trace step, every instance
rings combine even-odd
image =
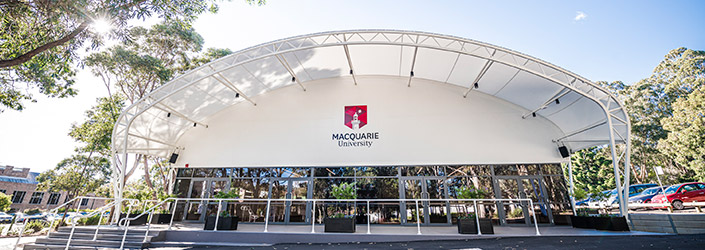
[[[61,250],[65,249],[65,245],[43,244],[29,243],[24,245],[23,249],[28,250],[42,249]],[[91,250],[106,249],[104,248],[95,247],[81,246],[72,246],[68,249],[79,250]]]
[[[121,244],[121,241],[117,241],[95,240],[97,241],[82,239],[72,239],[70,244],[73,248],[73,246],[77,246],[84,247],[84,246],[91,247],[114,248],[119,248]],[[67,241],[66,239],[44,238],[38,238],[34,244],[57,245],[66,245]],[[125,248],[143,248],[149,245],[148,243],[144,243],[140,241],[127,241],[123,244]]]
[[[99,234],[113,234],[118,235],[116,234],[122,235],[125,233],[125,229],[107,228],[99,228]],[[95,233],[96,228],[82,228],[78,227],[74,229],[74,233]],[[145,229],[130,229],[127,231],[128,235],[144,235],[146,231]],[[57,232],[66,233],[71,233],[71,227],[61,227]],[[153,232],[158,232],[163,230],[150,230],[150,234]]]
[[[124,238],[122,234],[104,234],[99,232],[96,239],[105,240],[115,240],[120,241]],[[92,233],[84,233],[74,232],[72,239],[87,239],[92,240],[96,234]],[[125,236],[125,241],[141,241],[145,239],[144,234],[129,234]],[[48,238],[66,239],[70,236],[70,233],[62,232],[55,232],[50,235],[50,237]],[[158,233],[151,233],[147,237],[148,243],[154,237],[158,236]]]

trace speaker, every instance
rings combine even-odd
[[[179,155],[175,153],[172,153],[172,154],[169,160],[169,163],[173,163],[172,164],[176,163],[177,159]]]
[[[559,148],[558,148],[560,153],[563,158],[569,157],[570,155],[568,148],[565,146],[559,146]]]

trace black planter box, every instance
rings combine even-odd
[[[595,222],[595,229],[601,230],[614,231],[629,231],[629,228],[625,218],[623,217],[595,217],[594,224]]]
[[[571,223],[574,228],[594,229],[593,222],[593,217],[579,216],[570,216]]]
[[[168,224],[171,222],[172,214],[164,214],[158,213],[160,214],[153,214],[150,223],[153,224]]]
[[[353,233],[356,231],[355,216],[351,218],[324,218],[324,232],[330,232],[349,233]]]
[[[219,216],[218,219],[218,225],[217,230],[237,230],[238,223],[239,219],[237,216],[231,217],[227,217]],[[204,226],[204,230],[213,230],[214,228],[216,217],[214,216],[207,216],[206,219]]]
[[[145,214],[141,216],[131,221],[130,220],[130,225],[142,225],[146,224],[147,220],[148,214]],[[133,218],[141,214],[131,214],[130,213],[129,218]],[[120,219],[125,218],[125,215],[127,214],[121,213],[120,215]]]
[[[477,223],[476,219],[458,219],[457,223],[458,229],[458,233],[463,234],[477,234]],[[491,219],[487,219],[479,218],[480,225],[480,229],[483,234],[494,234],[493,227]]]
[[[555,226],[556,225],[571,225],[570,215],[565,215],[555,214],[553,216]]]

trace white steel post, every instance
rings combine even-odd
[[[370,211],[370,202],[371,201],[367,200],[367,234],[371,234],[370,227],[371,214]]]
[[[268,197],[267,202],[267,204],[265,218],[265,225],[264,232],[268,232],[268,228],[269,214],[271,200]]]
[[[478,208],[476,202],[476,200],[473,200],[474,211],[476,219],[476,222],[478,233],[476,234],[481,235],[482,235],[481,230],[479,218]]]
[[[316,200],[313,200],[312,205],[313,209],[312,209],[311,226],[311,233],[315,233],[315,210]]]
[[[416,207],[416,212],[417,228],[417,234],[421,235],[420,222],[419,215],[420,211],[419,213],[418,198],[416,201],[415,199]]]
[[[608,127],[609,133],[610,149],[612,160],[616,188],[618,196],[618,200],[623,201],[624,199],[622,191],[622,185],[620,176],[619,171],[619,165],[616,150],[616,146],[614,138],[614,133],[612,119],[609,111],[605,110],[607,118]],[[619,206],[620,208],[620,216],[625,216],[623,208],[625,202],[620,202]]]
[[[570,197],[573,214],[575,216],[577,216],[575,205],[574,188],[574,182],[573,175],[572,162],[569,154],[568,160],[568,164],[569,179],[570,189]]]
[[[213,231],[217,231],[217,227],[220,215],[222,208],[222,200],[218,200],[218,207],[215,219],[215,223]],[[208,205],[206,205],[206,212],[208,209]],[[205,203],[208,204],[208,202]]]
[[[168,230],[172,230],[171,229],[174,219],[175,215],[176,217],[175,211],[177,206],[178,200],[175,200],[173,204],[172,213],[171,212],[171,217],[169,225]]]

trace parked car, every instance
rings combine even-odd
[[[591,207],[595,207],[600,205],[601,202],[604,203],[605,198],[599,199],[601,198],[595,197],[591,197],[589,201],[588,200],[588,205]],[[610,190],[605,190],[607,191],[602,191],[601,194],[602,197],[605,197],[610,194],[609,193],[613,192]]]
[[[629,197],[632,197],[637,195],[647,188],[658,187],[658,185],[656,184],[650,183],[648,184],[638,184],[630,185],[629,192]],[[610,196],[607,200],[605,205],[609,205],[609,206],[617,204],[619,204],[618,196],[617,194],[617,190],[613,189],[610,194]]]
[[[4,212],[0,212],[0,222],[3,223],[10,223],[12,220],[13,216],[5,213]]]
[[[17,217],[16,222],[18,222],[23,223],[26,219],[29,223],[29,221],[38,220],[46,220],[46,216],[43,214],[39,214],[29,215],[22,213],[17,213]]]
[[[651,203],[653,197],[657,195],[662,193],[662,188],[657,186],[658,187],[653,187],[645,189],[645,190],[638,194],[634,196],[629,198],[628,202],[631,203]]]
[[[657,195],[652,198],[652,203],[666,203],[670,202],[674,209],[684,209],[684,202],[705,202],[705,183],[697,182],[692,182],[690,183],[684,183],[673,185],[664,190],[665,194],[661,194]]]

